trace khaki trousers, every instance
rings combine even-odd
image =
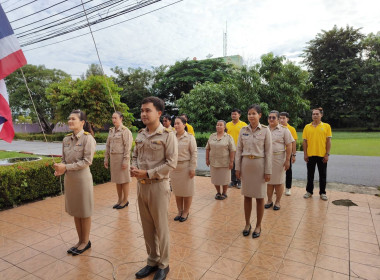
[[[137,185],[138,197],[138,202],[144,237],[148,255],[147,264],[151,266],[157,266],[161,269],[166,268],[169,264],[169,241],[170,237],[169,233],[168,210],[171,192],[168,179],[161,182],[149,184],[141,184],[139,181]]]

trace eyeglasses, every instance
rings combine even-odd
[[[272,119],[274,120],[278,117],[274,116],[268,116],[268,119]]]

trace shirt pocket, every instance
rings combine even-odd
[[[124,150],[123,143],[121,135],[117,135],[119,136],[113,137],[111,144],[111,153],[123,153]]]
[[[159,140],[151,140],[150,143],[150,148],[152,151],[151,156],[151,160],[159,160],[163,158],[164,158],[164,153],[163,142]]]
[[[81,146],[77,145],[73,147],[73,149],[76,155],[82,155],[84,150],[84,146],[80,145]]]

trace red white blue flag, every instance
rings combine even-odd
[[[9,108],[8,96],[3,79],[10,74],[27,63],[17,39],[0,3],[0,138],[8,142],[12,141],[14,137],[14,132],[10,107]]]

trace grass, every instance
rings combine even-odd
[[[380,156],[380,132],[345,132],[339,131],[335,132],[333,131],[331,154],[342,155],[347,155],[370,156]],[[298,138],[302,140],[302,132],[297,132]]]
[[[0,151],[0,159],[10,158],[23,157],[41,157],[36,155],[27,154],[16,152]]]

